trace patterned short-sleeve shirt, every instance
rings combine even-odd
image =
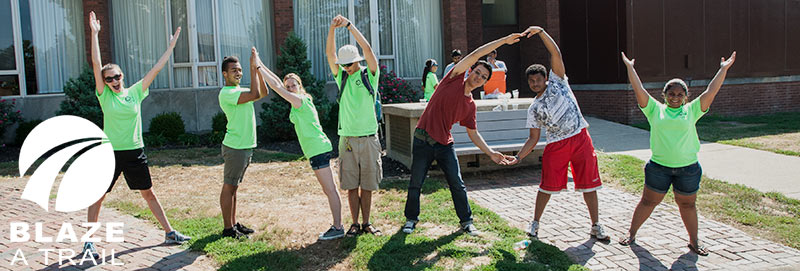
[[[534,99],[528,110],[527,122],[526,127],[544,129],[546,132],[547,143],[556,142],[568,138],[577,134],[584,128],[589,127],[581,112],[576,99],[568,83],[566,76],[562,78],[557,75],[551,70],[548,79],[547,86],[543,94],[539,97]]]

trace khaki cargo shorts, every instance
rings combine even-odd
[[[381,146],[377,135],[373,135],[358,137],[340,137],[338,147],[339,151],[340,187],[344,190],[350,190],[358,188],[365,190],[373,191],[378,190],[382,175]]]

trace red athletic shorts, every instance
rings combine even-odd
[[[563,191],[567,191],[568,173],[567,168],[571,164],[573,179],[575,186],[575,190],[579,192],[590,192],[601,188],[602,184],[599,175],[597,156],[595,152],[591,138],[584,127],[581,132],[571,137],[552,143],[547,144],[544,150],[542,161],[542,179],[539,188],[542,193],[555,194]]]

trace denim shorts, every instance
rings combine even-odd
[[[654,162],[651,160],[645,165],[645,186],[654,191],[660,193],[666,193],[672,184],[675,193],[688,196],[696,193],[699,189],[702,173],[702,169],[697,162],[688,166],[676,168],[667,167]]]
[[[315,170],[328,167],[330,166],[330,160],[332,157],[332,152],[328,152],[324,153],[314,156],[309,159],[312,169],[313,170]]]

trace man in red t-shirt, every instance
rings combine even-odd
[[[450,133],[453,124],[458,123],[466,128],[469,137],[476,146],[490,157],[495,163],[503,165],[515,163],[515,158],[490,149],[476,129],[476,108],[471,91],[485,84],[491,76],[492,66],[487,62],[478,59],[505,44],[513,44],[519,41],[521,34],[515,33],[481,46],[458,62],[444,77],[437,87],[419,121],[414,134],[412,155],[411,176],[405,210],[407,221],[403,227],[404,233],[412,233],[418,221],[421,188],[431,163],[435,160],[444,173],[449,186],[457,214],[463,231],[473,236],[479,234],[472,221],[472,213],[468,202],[466,188],[461,177],[457,156],[453,146],[453,139]],[[465,79],[464,72],[471,68],[472,72]]]

